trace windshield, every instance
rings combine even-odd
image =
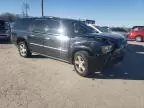
[[[95,29],[93,29],[93,28],[88,26],[84,23],[80,21],[79,22],[79,31],[83,33],[89,34],[90,33],[96,33]]]
[[[109,32],[109,28],[107,27],[106,27],[94,26],[102,32]]]

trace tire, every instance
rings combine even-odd
[[[88,59],[89,55],[88,52],[84,51],[79,51],[74,54],[74,59],[73,64],[74,62],[74,67],[76,71],[80,76],[87,77],[90,73]]]
[[[20,56],[25,57],[23,58],[27,58],[31,56],[31,53],[25,41],[22,41],[18,43],[18,49]]]
[[[143,40],[142,36],[136,36],[135,40],[138,42],[142,42]]]

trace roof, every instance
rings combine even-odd
[[[75,19],[63,18],[50,16],[45,16],[43,17],[34,17],[22,18],[19,19],[49,19],[62,20],[66,20],[77,21],[79,21]]]

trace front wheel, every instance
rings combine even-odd
[[[30,57],[31,55],[31,53],[27,46],[26,42],[23,41],[18,43],[18,48],[20,56],[24,57],[27,58],[25,57]]]
[[[75,53],[74,56],[74,67],[76,71],[79,75],[84,77],[88,76],[88,75],[90,72],[89,68],[87,67],[89,67],[88,60],[89,55],[88,52],[84,51],[79,51]]]
[[[138,36],[134,39],[138,42],[142,42],[143,40],[144,39],[140,36]]]

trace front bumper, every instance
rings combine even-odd
[[[122,49],[118,49],[113,52],[103,55],[101,55],[94,57],[90,57],[89,62],[90,66],[89,64],[89,68],[93,71],[100,71],[104,69],[105,68],[109,67],[122,61],[125,55],[126,51],[126,49],[124,48]]]
[[[126,49],[118,49],[116,50],[112,53],[110,54],[104,65],[104,67],[108,67],[118,63],[122,61],[124,58],[126,51]]]

